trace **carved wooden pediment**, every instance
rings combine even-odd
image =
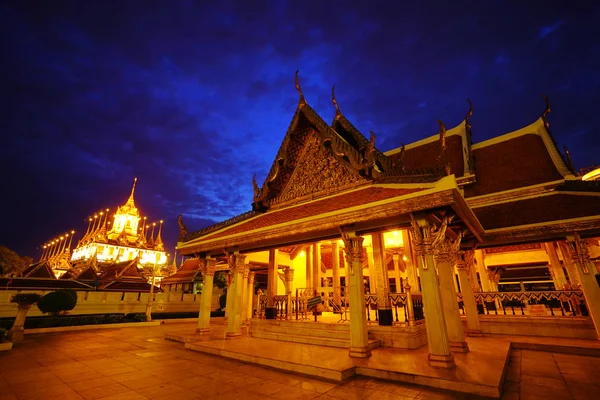
[[[294,202],[335,193],[340,191],[371,182],[344,165],[332,154],[331,150],[322,144],[322,140],[316,132],[312,132],[306,139],[306,143],[303,150],[287,183],[279,195],[271,201],[271,205],[282,204],[287,205]]]

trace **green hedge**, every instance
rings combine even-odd
[[[90,325],[107,324],[134,322],[146,322],[146,315],[139,313],[131,313],[129,314],[103,314],[71,315],[47,316],[27,317],[25,324],[25,329],[47,328],[56,327]],[[152,313],[152,320],[174,319],[185,318],[198,318],[199,312],[180,312],[176,313]],[[0,318],[0,329],[4,329],[8,330],[12,327],[15,317],[8,318]],[[220,317],[224,316],[224,311],[211,311],[211,317]]]

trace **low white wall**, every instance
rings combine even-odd
[[[145,313],[150,293],[125,292],[77,291],[78,300],[76,307],[68,313],[71,315],[90,314],[127,313]],[[153,312],[195,312],[199,311],[201,294],[184,294],[180,292],[154,293]],[[0,317],[15,317],[17,312],[17,305],[9,302],[13,295],[17,293],[37,293],[43,295],[51,291],[34,291],[0,290]],[[219,308],[219,297],[222,293],[221,289],[214,288],[211,309],[215,310]],[[28,316],[38,316],[43,315],[35,305],[28,311]]]
[[[480,315],[479,317],[482,333],[487,334],[521,335],[528,336],[556,337],[582,339],[596,339],[596,332],[591,318],[585,317],[542,317],[520,316],[486,316]],[[463,325],[466,330],[466,321],[463,316]]]

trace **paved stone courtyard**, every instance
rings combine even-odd
[[[164,340],[164,333],[188,327],[189,324],[167,324],[156,327],[95,330],[35,335],[27,335],[26,340],[11,351],[0,353],[0,400],[50,399],[98,399],[115,400],[138,399],[233,399],[237,400],[254,399],[343,399],[347,400],[370,399],[398,400],[419,399],[473,399],[471,396],[427,389],[416,386],[362,378],[357,378],[341,384],[327,382],[186,350],[181,344]],[[522,350],[517,350],[512,354],[503,399],[577,399],[595,399],[594,391],[600,391],[600,380],[596,372],[600,367],[600,359],[596,358]]]

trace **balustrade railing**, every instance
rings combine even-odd
[[[257,317],[261,319],[265,319],[266,317],[267,296],[268,295],[260,295],[258,300]]]
[[[566,317],[589,316],[583,293],[580,291],[540,291],[538,292],[479,292],[473,293],[479,314],[490,315],[531,316],[557,316]],[[459,293],[457,296],[460,311],[464,313],[463,293]]]
[[[407,293],[389,293],[389,299],[393,309],[394,310],[395,320],[396,323],[400,323],[398,309],[401,307],[404,318],[404,322],[409,322],[409,316],[407,300]]]

